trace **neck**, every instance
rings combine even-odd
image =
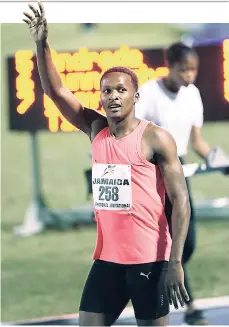
[[[129,116],[124,119],[119,121],[111,119],[108,118],[108,123],[111,135],[118,139],[123,137],[129,134],[137,127],[140,122],[140,120],[133,116]]]
[[[168,77],[163,79],[163,82],[166,88],[170,91],[174,93],[177,93],[179,91],[180,87],[176,85],[176,84],[172,79],[170,75]]]

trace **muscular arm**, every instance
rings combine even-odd
[[[184,244],[186,238],[190,217],[190,206],[188,193],[182,167],[177,154],[176,145],[172,137],[168,132],[161,128],[157,127],[155,134],[153,147],[156,154],[157,161],[163,177],[166,190],[172,205],[172,245],[170,257],[170,262],[181,262]]]
[[[63,116],[72,124],[87,134],[92,141],[96,134],[107,125],[107,118],[95,111],[83,107],[79,101],[75,97],[63,84],[56,68],[52,60],[50,48],[47,40],[48,32],[47,21],[45,15],[45,10],[42,3],[38,1],[39,10],[33,5],[29,4],[30,12],[24,12],[24,17],[23,21],[27,23],[32,37],[36,44],[37,50],[37,58],[38,68],[42,86],[46,94],[51,98],[58,108]]]
[[[47,40],[48,39],[36,42],[37,48],[37,58],[39,74],[41,79],[42,86],[46,94],[51,98],[58,108],[63,116],[72,124],[84,132],[92,139],[101,129],[107,125],[106,117],[93,110],[85,108],[80,103],[72,93],[71,91],[64,87],[61,80],[57,70],[52,60],[51,55],[50,48]]]
[[[62,83],[58,72],[52,60],[51,55],[50,48],[47,40],[43,40],[36,43],[37,47],[37,59],[39,74],[41,79],[41,83],[45,93],[51,98],[58,108],[63,116],[72,124],[81,130],[88,135],[91,141],[97,133],[103,128],[107,125],[106,117],[93,110],[85,108],[80,103],[72,93],[72,92],[65,88]]]

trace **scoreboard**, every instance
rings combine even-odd
[[[64,85],[73,92],[85,107],[104,112],[99,103],[100,95],[100,78],[103,72],[109,68],[115,66],[124,66],[133,69],[138,77],[140,86],[149,79],[154,79],[168,75],[168,68],[165,66],[163,49],[144,49],[130,48],[127,46],[123,46],[115,50],[90,51],[84,47],[75,52],[57,52],[52,49],[52,58],[59,72]],[[7,59],[8,77],[9,119],[9,129],[19,131],[28,131],[33,132],[41,130],[47,130],[53,132],[61,131],[66,132],[76,131],[77,129],[66,120],[60,113],[55,105],[44,93],[42,89],[36,63],[35,54],[29,50],[19,50],[11,57]],[[205,121],[212,121],[229,120],[229,38],[219,44],[215,45],[197,47],[196,50],[200,58],[200,66],[196,85],[200,90],[205,110]]]

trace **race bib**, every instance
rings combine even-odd
[[[132,198],[131,175],[131,165],[111,164],[100,164],[94,163],[92,169],[92,182],[94,205],[95,209],[104,210],[129,210],[132,206]]]

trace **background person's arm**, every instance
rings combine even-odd
[[[193,121],[191,133],[190,137],[191,145],[192,148],[201,158],[206,159],[211,149],[211,147],[204,139],[201,132],[204,120],[204,111],[202,99],[199,91],[197,87],[193,86],[192,91],[193,89],[193,94],[191,99],[193,108],[192,107],[193,113]]]
[[[207,142],[204,139],[201,132],[201,127],[193,126],[192,125],[191,136],[191,144],[193,149],[201,158],[206,159],[208,155],[210,152],[211,148]]]

